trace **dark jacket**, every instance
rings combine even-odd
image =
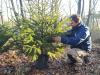
[[[66,33],[71,33],[69,35],[65,35],[61,36],[61,41],[62,43],[71,45],[71,48],[77,48],[88,51],[91,51],[92,45],[90,33],[89,28],[85,25],[81,23],[78,24],[78,25],[74,27],[69,31]]]

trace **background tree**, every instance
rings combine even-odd
[[[0,14],[1,24],[3,24],[3,17],[2,12],[3,14],[2,7],[3,7],[2,4],[2,0],[1,0],[0,9]]]
[[[85,1],[83,0],[82,8],[81,15],[82,19],[83,17],[84,9],[84,5]]]
[[[87,25],[89,26],[89,22],[91,14],[91,1],[93,0],[89,0],[89,8],[88,15],[87,19],[86,24]]]
[[[78,0],[78,7],[77,14],[81,15],[81,1],[83,0]]]
[[[24,18],[24,13],[22,0],[19,0],[20,4],[20,9],[22,18]]]
[[[96,5],[98,1],[99,0],[89,0],[89,8],[88,15],[87,19],[86,24],[92,28],[94,25],[95,23],[96,25],[95,17],[96,12],[95,14],[96,11],[95,10]],[[90,23],[91,20],[91,25]]]
[[[19,26],[19,22],[18,15],[17,11],[15,9],[14,2],[15,1],[11,0],[12,9],[14,13],[15,17],[16,24]]]
[[[84,0],[78,0],[77,5],[78,10],[77,8],[77,14],[78,14],[82,17],[83,17],[84,7]]]

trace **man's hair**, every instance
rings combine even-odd
[[[75,15],[71,15],[70,17],[74,22],[79,23],[81,21],[81,17],[79,15],[73,14]]]

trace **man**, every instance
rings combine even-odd
[[[52,37],[52,39],[55,43],[56,42],[61,42],[61,43],[70,45],[70,48],[67,52],[67,54],[71,64],[80,65],[82,65],[85,59],[86,64],[88,62],[87,57],[88,56],[88,52],[92,51],[91,50],[92,45],[90,33],[89,28],[81,22],[81,18],[77,15],[73,15],[70,17],[71,21],[70,23],[69,23],[72,28],[72,29],[65,33],[70,33],[67,35]]]

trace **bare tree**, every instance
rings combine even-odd
[[[96,21],[95,20],[95,8],[97,4],[98,0],[89,0],[89,10],[87,19],[86,24],[89,25],[89,21],[91,20],[91,22],[93,25]],[[92,26],[91,25],[91,27],[92,27]]]
[[[88,26],[89,26],[89,22],[91,14],[91,0],[89,0],[89,10],[87,19],[86,24]]]
[[[16,19],[15,20],[18,26],[19,24],[18,13],[16,12],[13,0],[11,0],[11,3],[14,14]]]
[[[77,10],[77,14],[81,16],[82,17],[83,16],[84,8],[84,0],[80,0],[76,1],[77,3],[78,9]]]
[[[92,28],[94,29],[95,25],[97,25],[96,27],[99,28],[98,25],[98,23],[97,19],[95,15],[96,15],[96,9],[95,11],[98,0],[92,0],[92,10],[91,8],[92,12],[92,19],[91,17],[92,21],[92,25],[93,24]]]
[[[69,0],[69,8],[70,16],[72,12],[71,7],[71,0]]]
[[[2,12],[3,14],[2,9],[2,2],[3,4],[2,0],[1,0],[1,4],[0,9],[1,7],[0,14],[1,20],[1,24],[3,24],[3,16]]]
[[[81,15],[81,1],[83,0],[78,0],[78,7],[77,14]]]
[[[83,0],[82,5],[81,17],[83,17],[84,7],[84,0]]]
[[[24,18],[23,6],[22,0],[19,0],[20,4],[20,9],[22,18]]]

